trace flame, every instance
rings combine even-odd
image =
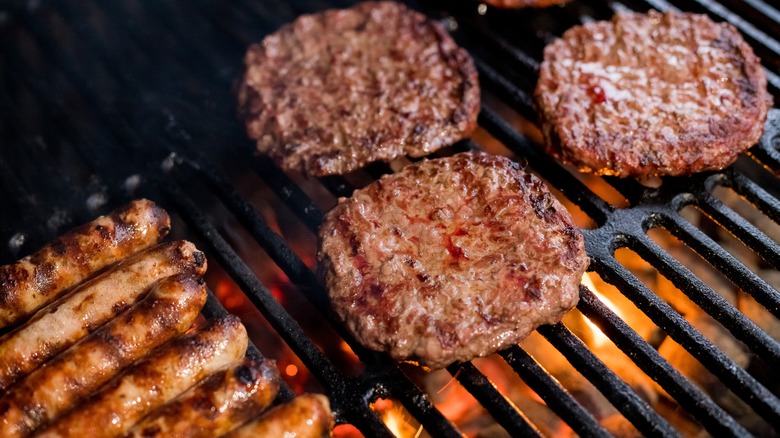
[[[400,403],[396,403],[391,400],[385,399],[378,399],[372,405],[375,410],[380,413],[382,420],[395,437],[402,438],[418,438],[422,431],[422,426],[416,426],[410,423],[415,420],[409,420],[405,410]]]
[[[582,278],[582,284],[586,286],[600,301],[616,314],[622,318],[620,309],[611,301],[597,290],[594,282],[589,273],[585,273]],[[609,338],[593,323],[588,318],[583,316],[586,325],[590,328],[592,333],[591,340],[592,347],[596,348],[603,347],[610,342]]]

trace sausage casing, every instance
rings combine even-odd
[[[0,266],[0,328],[12,324],[54,299],[62,293],[104,268],[131,255],[156,244],[170,231],[170,218],[166,212],[149,200],[141,199],[131,202],[107,215],[68,231],[35,253],[12,264]]]
[[[147,414],[178,396],[203,378],[243,356],[247,348],[248,340],[246,330],[237,317],[229,316],[211,322],[196,332],[175,339],[163,345],[110,381],[85,402],[54,422],[38,436],[43,437],[89,437],[93,438],[117,436],[125,432]]]
[[[136,438],[172,437],[205,438],[220,436],[243,424],[263,411],[272,403],[279,389],[280,383],[279,373],[273,362],[247,359],[236,362],[209,376],[173,401],[154,411],[131,429],[125,436]]]
[[[228,435],[229,438],[278,437],[313,438],[330,437],[333,429],[333,419],[328,399],[322,394],[302,394],[288,402],[275,407],[256,420],[245,425]]]
[[[178,273],[187,272],[202,276],[206,269],[206,258],[192,243],[185,241],[175,241],[162,244],[133,256],[107,271],[74,289],[70,294],[42,309],[27,322],[0,339],[0,391],[7,389],[10,385],[86,335],[131,306],[158,280]]]
[[[32,373],[12,388],[10,392],[0,399],[0,436],[9,438],[26,436],[42,424],[52,420],[98,388],[121,370],[153,349],[187,330],[197,317],[206,300],[206,289],[203,281],[188,274],[180,274],[160,281],[145,299]]]

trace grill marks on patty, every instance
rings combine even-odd
[[[577,165],[581,170],[624,177],[683,175],[710,170],[719,170],[731,164],[739,154],[759,141],[772,99],[766,89],[766,80],[758,58],[732,25],[714,22],[704,15],[674,12],[660,13],[651,11],[647,14],[632,13],[616,14],[611,21],[594,22],[570,28],[562,37],[546,47],[535,94],[548,152],[562,160]]]
[[[348,173],[376,160],[388,161],[405,154],[421,157],[470,135],[475,128],[480,99],[476,69],[467,53],[458,47],[441,25],[399,3],[389,2],[364,2],[350,9],[326,11],[301,17],[249,48],[245,58],[245,73],[238,92],[239,112],[246,125],[248,136],[257,141],[257,148],[286,170],[293,170],[316,176]]]
[[[354,193],[350,199],[344,199],[328,214],[320,232],[319,260],[334,309],[355,337],[370,349],[386,351],[396,359],[415,360],[434,368],[483,356],[517,342],[541,324],[557,322],[578,300],[578,283],[588,263],[581,234],[575,228],[568,213],[539,180],[506,158],[477,153],[467,153],[413,164]]]
[[[547,7],[557,5],[562,5],[571,0],[482,0],[486,3],[497,8],[523,8],[527,7],[538,8]]]

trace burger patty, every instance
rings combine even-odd
[[[588,263],[583,238],[562,205],[551,195],[542,181],[507,158],[478,153],[462,153],[446,158],[426,160],[407,166],[398,173],[385,176],[340,202],[328,215],[320,231],[319,269],[326,283],[333,308],[357,340],[370,349],[387,352],[396,359],[417,361],[432,368],[487,355],[520,341],[540,324],[555,323],[578,302],[578,286]]]
[[[245,120],[248,136],[257,141],[257,150],[273,158],[283,169],[301,171],[310,175],[344,174],[377,160],[388,161],[405,154],[419,158],[468,136],[475,128],[480,99],[476,69],[467,53],[458,47],[442,26],[401,4],[392,2],[365,2],[346,10],[330,10],[300,17],[249,48],[245,58],[245,73],[238,92],[239,114]]]
[[[503,8],[513,8],[536,7],[534,8],[546,7],[556,5],[561,5],[568,2],[570,0],[480,0],[494,7]]]
[[[758,58],[732,25],[712,22],[707,16],[687,13],[651,11],[647,14],[629,13],[615,15],[611,21],[594,22],[568,29],[563,36],[546,47],[535,94],[548,151],[558,158],[599,174],[636,177],[689,174],[702,171],[722,169],[736,160],[737,156],[759,140],[772,100],[766,89],[766,79]]]

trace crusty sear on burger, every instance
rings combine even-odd
[[[684,175],[723,168],[734,162],[739,154],[755,144],[761,135],[772,100],[759,59],[732,24],[714,22],[706,16],[688,13],[651,11],[647,14],[633,13],[618,13],[609,21],[592,22],[569,29],[558,39],[546,47],[535,94],[548,152],[565,162],[599,174],[641,178],[669,175]]]
[[[540,8],[561,5],[574,0],[479,0],[482,2],[497,8]]]
[[[92,393],[124,368],[147,354],[152,350],[190,328],[206,301],[206,289],[202,279],[194,277],[189,273],[169,277],[162,279],[142,301],[33,372],[0,398],[0,437],[25,436],[44,424],[55,419]]]
[[[12,264],[0,266],[0,328],[13,324],[56,298],[65,291],[105,268],[133,254],[157,244],[170,230],[170,218],[164,210],[149,200],[141,199],[131,202],[107,215],[65,233],[35,253]]]
[[[112,319],[142,297],[155,282],[169,276],[181,273],[191,273],[199,276],[205,274],[207,262],[204,255],[191,243],[184,240],[164,243],[132,256],[89,281],[78,286],[65,296],[36,313],[31,319],[0,339],[0,388],[6,389],[14,382],[76,342],[90,331]]]
[[[588,264],[583,238],[568,212],[552,195],[542,181],[508,158],[479,153],[462,153],[446,158],[426,160],[407,166],[396,174],[386,175],[347,198],[340,199],[337,206],[328,213],[320,231],[319,269],[325,280],[333,308],[355,338],[370,349],[387,352],[396,359],[416,361],[433,369],[490,354],[520,341],[541,324],[558,322],[578,301],[579,282]]]
[[[203,276],[207,268],[206,256],[191,243],[183,240],[159,244],[145,250],[139,248],[156,244],[169,230],[170,220],[166,212],[150,201],[139,200],[61,236],[34,255],[0,269],[10,273],[59,263],[58,277],[74,284],[58,283],[62,290],[47,289],[38,282],[4,283],[7,296],[36,299],[36,291],[49,290],[48,300],[61,296],[31,316],[19,312],[14,300],[5,314],[29,319],[0,338],[0,437],[55,436],[175,436],[221,436],[262,414],[273,401],[282,383],[274,362],[244,358],[248,343],[247,332],[238,318],[232,316],[208,321],[191,334],[182,334],[193,326],[208,297]],[[97,249],[89,246],[88,238],[98,232]],[[63,245],[75,245],[67,250],[58,249]],[[297,415],[295,420],[309,421]]]
[[[470,135],[475,128],[480,99],[476,69],[466,51],[458,47],[442,26],[398,2],[362,2],[349,9],[333,10],[302,16],[250,47],[245,57],[245,70],[238,92],[239,113],[246,125],[247,132],[261,153],[268,155],[283,168],[316,176],[348,173],[375,161],[390,161],[402,155],[421,157]]]
[[[221,436],[235,429],[266,410],[277,395],[281,380],[275,364],[271,361],[259,361],[251,359],[241,359],[205,378],[195,386],[172,401],[154,411],[134,426],[124,437],[129,438],[165,438],[173,436],[185,436],[191,438],[207,438]]]
[[[154,409],[167,403],[208,375],[244,356],[248,343],[246,330],[237,317],[232,316],[210,321],[207,325],[192,333],[175,339],[163,345],[116,377],[80,405],[36,435],[41,438],[66,437],[72,436],[98,438],[121,435]]]
[[[281,404],[270,410],[258,419],[250,422],[225,437],[227,438],[281,437],[310,438],[325,438],[331,436],[334,420],[327,397],[320,394],[302,394],[285,403]]]

